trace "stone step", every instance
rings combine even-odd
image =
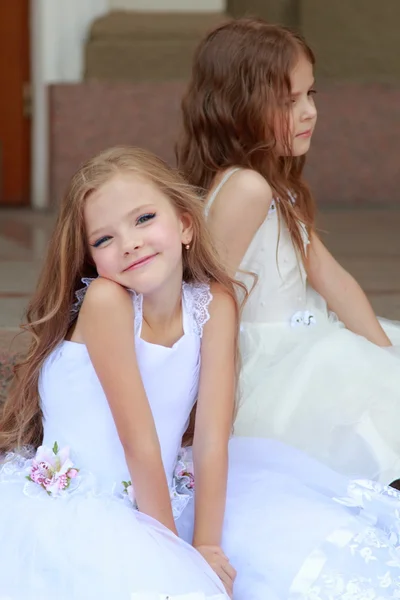
[[[226,15],[222,13],[145,13],[130,11],[113,11],[95,20],[91,28],[85,50],[85,81],[129,82],[186,80],[190,75],[193,52],[198,43],[208,31],[226,19]]]

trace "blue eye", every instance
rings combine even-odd
[[[136,222],[138,225],[143,224],[152,219],[157,215],[154,213],[146,213],[138,218]]]
[[[100,247],[101,245],[110,239],[111,239],[111,236],[104,236],[100,238],[93,243],[92,246],[96,248]]]

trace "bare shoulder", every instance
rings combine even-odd
[[[210,291],[212,296],[212,300],[210,304],[210,317],[215,318],[217,315],[219,320],[224,319],[230,319],[233,315],[236,319],[237,307],[237,303],[235,297],[221,284],[217,282],[213,282],[210,286]]]
[[[250,203],[254,205],[260,205],[268,209],[273,197],[273,193],[271,187],[262,175],[255,171],[250,169],[240,169],[231,176],[221,190],[219,196],[223,197],[229,196],[234,201],[246,202],[247,207]]]
[[[101,309],[109,309],[125,305],[127,306],[132,305],[130,294],[124,287],[115,282],[102,277],[99,277],[91,282],[85,295],[82,307],[82,312],[83,314],[89,309],[91,312],[93,308]]]
[[[211,288],[212,300],[209,306],[209,319],[205,324],[203,332],[201,352],[203,357],[208,357],[214,367],[223,356],[234,356],[234,348],[238,327],[238,321],[239,317],[235,298],[220,283],[212,283]]]
[[[134,332],[134,308],[130,292],[116,282],[100,277],[91,282],[85,295],[71,339],[78,342],[87,344],[101,338],[110,341],[117,333],[121,338],[121,333],[130,332]]]

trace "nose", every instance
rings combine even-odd
[[[313,97],[307,97],[307,98],[303,111],[302,117],[304,121],[313,120],[315,119],[317,115],[317,111]]]
[[[127,256],[131,254],[142,247],[143,242],[140,236],[131,232],[125,236],[122,242],[122,251],[125,256]]]

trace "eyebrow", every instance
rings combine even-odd
[[[127,213],[124,217],[124,219],[129,219],[134,216],[146,209],[149,209],[152,205],[148,203],[139,206],[133,209]],[[105,225],[103,226],[98,228],[92,232],[88,235],[88,238],[91,238],[97,235],[111,226],[109,225]]]

